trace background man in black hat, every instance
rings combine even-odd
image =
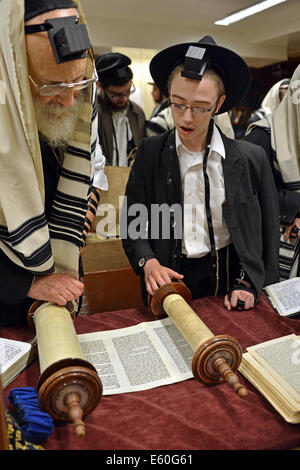
[[[5,83],[6,95],[1,107],[0,120],[2,140],[1,144],[0,246],[0,325],[16,324],[26,321],[29,306],[34,300],[49,301],[62,305],[80,298],[84,287],[79,274],[80,255],[87,229],[89,202],[92,211],[97,204],[99,188],[106,189],[106,178],[103,172],[105,160],[97,143],[97,127],[93,108],[96,104],[96,90],[93,59],[86,27],[79,2],[68,0],[27,0],[16,10],[15,2],[1,2],[2,37],[0,43],[0,77]],[[98,182],[93,178],[96,163]],[[12,53],[4,46],[9,41]],[[9,18],[10,28],[5,30]]]
[[[121,229],[124,249],[135,272],[141,276],[143,292],[153,293],[158,287],[170,282],[172,278],[183,279],[191,291],[193,298],[220,294],[225,295],[225,306],[229,311],[233,308],[249,309],[253,307],[264,284],[276,282],[278,278],[278,209],[273,178],[264,151],[258,147],[229,139],[215,126],[213,116],[228,111],[241,100],[249,85],[249,73],[247,65],[236,53],[215,44],[211,37],[206,37],[197,43],[179,44],[162,51],[153,58],[150,65],[151,76],[165,95],[169,97],[175,126],[175,130],[145,140],[139,148],[129,178],[123,210]],[[141,229],[139,235],[135,229],[138,218],[131,214],[138,206],[141,214],[143,206],[147,208],[148,220],[141,219]],[[159,204],[165,216],[159,218],[155,211]],[[164,224],[169,217],[169,232]]]
[[[98,98],[98,131],[100,144],[108,165],[121,166],[128,166],[128,157],[132,151],[136,148],[145,136],[145,117],[144,112],[140,106],[130,100],[130,96],[135,90],[133,82],[133,74],[130,67],[131,59],[123,54],[111,52],[106,52],[97,57],[96,62],[96,67],[98,75],[98,84],[100,91]]]

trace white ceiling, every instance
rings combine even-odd
[[[172,44],[188,41],[196,41],[205,35],[211,35],[218,43],[231,48],[244,57],[251,67],[260,67],[284,61],[291,57],[300,57],[300,0],[289,0],[227,27],[214,25],[214,21],[243,8],[254,4],[257,0],[84,0],[80,0],[87,20],[95,52],[112,47],[133,47],[159,50]]]

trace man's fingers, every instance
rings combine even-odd
[[[84,284],[80,281],[77,280],[66,274],[51,274],[53,275],[41,276],[37,276],[28,293],[28,297],[38,300],[48,301],[57,303],[60,305],[64,305],[67,301],[71,301],[81,296],[84,289]]]
[[[239,308],[243,310],[247,310],[253,308],[254,306],[254,297],[252,293],[242,290],[234,290],[232,293],[229,303],[232,309],[233,308]],[[224,303],[225,305],[225,300]]]
[[[226,295],[224,299],[224,305],[226,309],[230,311],[231,309],[231,305],[228,298],[228,295]]]

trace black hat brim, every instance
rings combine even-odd
[[[226,90],[226,98],[217,114],[226,112],[238,105],[242,100],[248,91],[250,83],[250,72],[246,63],[239,55],[232,51],[216,44],[207,43],[199,41],[197,42],[184,43],[171,46],[161,51],[153,57],[150,63],[150,72],[154,81],[165,96],[168,96],[168,78],[173,69],[178,65],[184,63],[186,52],[190,46],[202,47],[206,48],[207,53],[212,62],[222,69],[225,88]]]

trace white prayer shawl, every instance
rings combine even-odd
[[[0,249],[16,264],[35,274],[42,274],[54,272],[65,272],[78,278],[79,252],[92,177],[91,170],[96,145],[97,129],[97,107],[92,105],[94,89],[90,89],[86,102],[82,103],[78,113],[78,121],[71,144],[65,153],[63,166],[54,201],[52,213],[47,222],[44,211],[44,182],[41,153],[27,69],[24,27],[24,0],[0,0],[0,7],[0,148]],[[86,73],[87,78],[93,77],[94,64],[91,57],[88,61]],[[74,0],[78,8],[82,22],[84,18],[79,2]]]
[[[248,133],[256,126],[267,128],[270,130],[271,140],[271,146],[275,153],[274,165],[277,171],[280,171],[282,179],[284,183],[284,188],[291,191],[300,191],[300,64],[296,69],[293,75],[287,92],[282,101],[272,115],[267,116],[263,119],[250,125],[246,132]],[[300,243],[299,241],[295,244],[285,240],[281,233],[279,258],[280,266],[280,280],[296,276],[298,271]]]
[[[299,64],[293,75],[287,92],[281,103],[273,115],[273,119],[272,146],[276,152],[277,158],[281,173],[286,189],[295,190],[300,191],[300,66]]]
[[[275,163],[276,167],[280,172],[286,189],[295,190],[300,190],[300,64],[296,69],[293,75],[287,92],[282,101],[272,113],[261,120],[253,123],[247,128],[246,135],[255,127],[257,126],[269,129],[271,137],[271,146],[276,154],[276,159]]]
[[[266,115],[270,115],[274,113],[275,109],[276,110],[280,103],[280,96],[279,92],[281,84],[287,79],[282,79],[273,85],[265,96],[261,104],[261,108],[259,109],[262,109]]]

